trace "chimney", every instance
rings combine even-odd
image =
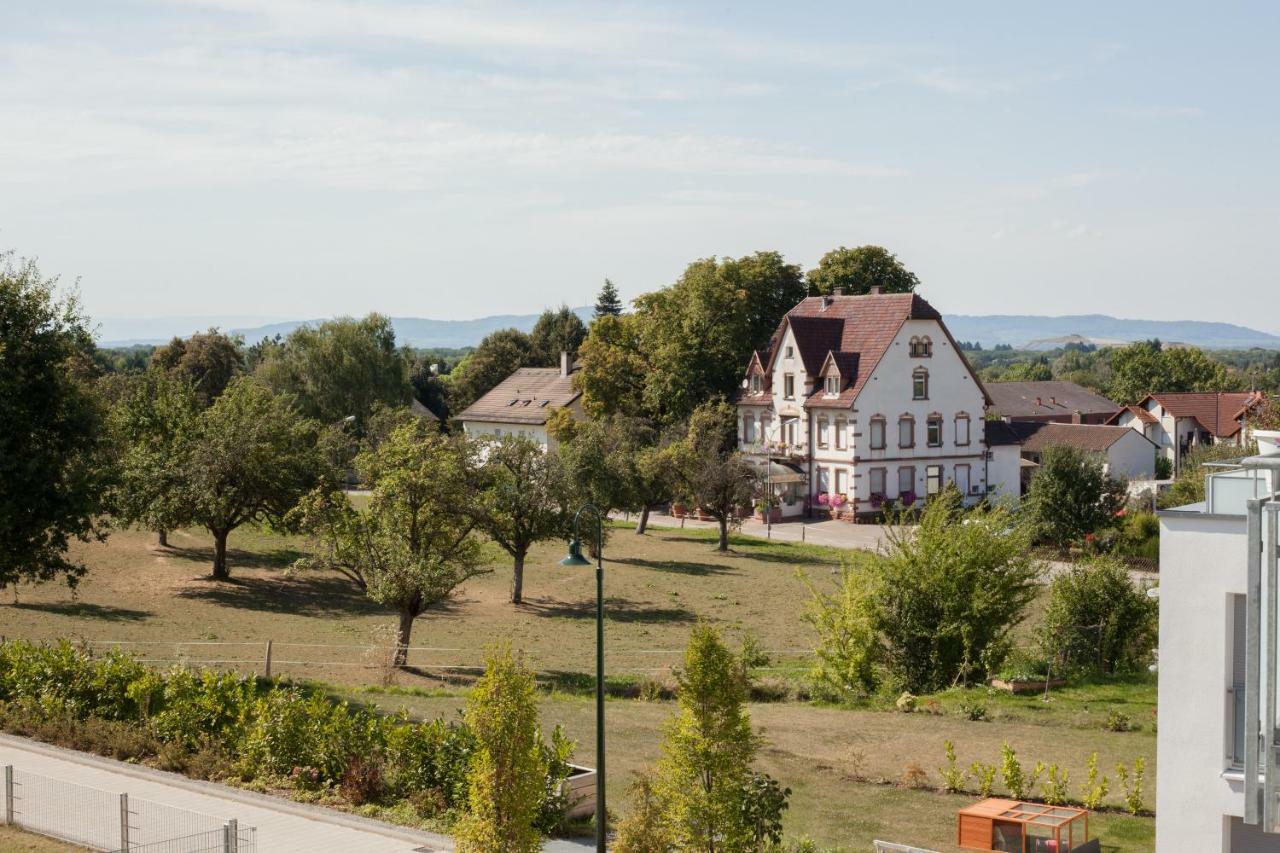
[[[869,295],[881,295],[882,291],[882,287],[879,285],[872,285],[869,290]]]
[[[832,295],[835,296],[840,296],[844,295],[844,290],[842,285],[838,285],[833,286]]]
[[[560,354],[560,373],[561,377],[568,377],[570,373],[570,361],[568,351],[562,350]]]
[[[1041,407],[1043,405],[1042,402],[1042,398],[1040,397],[1036,397],[1035,399],[1035,403],[1037,407]]]
[[[829,306],[832,302],[832,297],[828,295],[821,295],[821,310],[825,311]]]
[[[1050,403],[1055,406],[1057,405],[1056,396],[1050,396]]]

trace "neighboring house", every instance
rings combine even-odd
[[[1007,421],[1025,421],[1100,424],[1105,423],[1121,409],[1118,404],[1073,382],[1055,381],[990,382],[985,385],[993,403],[988,413]]]
[[[983,423],[987,450],[987,478],[988,490],[994,499],[1009,498],[1016,500],[1022,496],[1030,476],[1023,472],[1035,468],[1035,463],[1022,459],[1022,437],[1010,423],[1000,420],[988,420]]]
[[[1072,446],[1102,459],[1104,470],[1110,475],[1131,480],[1154,479],[1156,445],[1140,432],[1120,426],[1088,424],[1037,423],[1028,422],[1008,424],[1018,437],[1022,459],[1038,466],[1044,451],[1052,445]]]
[[[1275,579],[1274,549],[1262,548],[1278,515],[1262,505],[1280,482],[1280,472],[1262,466],[1280,465],[1278,457],[1255,457],[1236,468],[1207,476],[1206,501],[1160,512],[1159,645],[1159,722],[1157,740],[1156,850],[1204,853],[1280,852],[1274,811],[1260,809],[1262,779],[1280,777],[1275,754],[1258,747],[1274,726],[1267,723],[1269,706],[1274,714],[1277,679],[1266,676],[1280,671],[1277,650],[1264,640],[1277,615],[1268,609],[1269,579]]]
[[[578,366],[571,365],[568,353],[562,353],[560,368],[520,368],[458,415],[468,437],[515,435],[531,437],[545,447],[554,446],[555,441],[547,433],[546,424],[550,413],[555,409],[568,408],[578,417],[582,416],[580,392],[574,388],[572,376]]]
[[[422,403],[415,398],[411,399],[410,408],[411,413],[422,419],[429,421],[439,422],[439,417]]]
[[[738,398],[740,448],[765,464],[784,518],[802,515],[819,495],[840,495],[859,512],[874,510],[884,499],[920,499],[939,492],[947,483],[955,483],[969,502],[975,502],[989,491],[983,416],[989,398],[935,309],[917,294],[884,294],[874,291],[868,295],[811,297],[802,301],[782,319],[767,349],[752,354]]]
[[[1159,447],[1162,454],[1173,463],[1176,471],[1180,469],[1183,457],[1198,446],[1225,442],[1241,446],[1245,443],[1244,425],[1247,418],[1264,398],[1260,392],[1233,392],[1199,393],[1152,393],[1135,405],[1126,406],[1109,419],[1107,423],[1128,427],[1143,433]]]

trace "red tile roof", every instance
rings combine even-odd
[[[1021,445],[1024,451],[1039,452],[1052,445],[1068,445],[1088,451],[1103,452],[1129,433],[1137,435],[1154,447],[1154,443],[1140,432],[1127,427],[1092,424],[1083,424],[1027,422],[1016,422],[1008,425],[1021,437]]]
[[[1188,417],[1196,419],[1206,431],[1218,438],[1230,438],[1240,431],[1239,421],[1247,412],[1262,401],[1263,395],[1259,392],[1178,392],[1174,393],[1153,393],[1139,403],[1139,407],[1148,400],[1154,400],[1175,417]]]
[[[1127,412],[1133,415],[1139,420],[1147,424],[1153,424],[1158,423],[1158,419],[1146,409],[1140,406],[1134,405],[1126,405],[1105,422],[1108,424],[1117,424],[1121,416]]]

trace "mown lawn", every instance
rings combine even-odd
[[[88,849],[17,829],[17,828],[0,824],[0,849],[9,853],[75,853]]]
[[[1051,692],[1048,702],[1036,695],[1018,697],[981,687],[920,697],[921,713],[892,712],[893,697],[880,697],[854,709],[821,707],[795,700],[814,638],[800,616],[808,595],[794,574],[800,568],[821,584],[834,579],[842,560],[867,559],[866,554],[735,536],[730,554],[715,553],[711,530],[653,529],[646,537],[618,527],[606,547],[607,665],[617,688],[647,679],[667,684],[692,624],[701,619],[720,626],[732,642],[752,633],[774,659],[758,676],[771,691],[793,700],[752,704],[752,717],[769,738],[760,766],[793,789],[787,833],[841,849],[866,850],[876,836],[950,852],[955,810],[975,797],[913,790],[895,784],[913,763],[937,786],[945,739],[953,740],[962,766],[976,760],[998,764],[1001,743],[1007,739],[1029,768],[1038,760],[1067,767],[1076,793],[1090,752],[1098,751],[1100,769],[1114,780],[1115,763],[1147,759],[1146,802],[1154,803],[1154,678],[1103,681]],[[547,542],[535,548],[526,564],[526,603],[509,604],[510,562],[495,552],[492,573],[468,581],[453,600],[418,620],[413,644],[433,647],[410,657],[416,671],[398,674],[392,689],[379,688],[381,673],[357,646],[384,635],[394,618],[336,575],[286,571],[306,545],[301,539],[242,529],[231,536],[231,582],[209,581],[210,540],[202,531],[176,531],[169,549],[156,548],[153,534],[116,530],[107,543],[76,546],[91,570],[73,596],[64,586],[21,587],[15,603],[0,604],[0,634],[40,639],[60,637],[153,643],[133,647],[152,659],[244,661],[238,668],[260,671],[265,641],[273,640],[274,672],[325,683],[346,698],[425,716],[456,713],[463,701],[465,679],[441,680],[444,669],[479,665],[485,644],[504,637],[524,651],[548,690],[542,709],[547,724],[561,723],[578,742],[578,760],[594,762],[593,706],[589,699],[594,661],[594,579],[591,570],[559,567],[564,545]],[[675,710],[672,702],[614,698],[609,702],[610,795],[614,813],[624,810],[628,777],[657,758],[662,724]],[[1092,821],[1110,851],[1150,851],[1154,821],[1107,813]],[[1124,711],[1142,730],[1120,733],[1102,729],[1112,709]],[[960,706],[983,706],[988,721],[970,721]]]

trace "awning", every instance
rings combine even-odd
[[[794,483],[804,483],[807,479],[802,468],[797,465],[775,461],[768,461],[767,467],[763,464],[757,464],[761,469],[761,477],[770,481],[775,485],[784,485]]]

